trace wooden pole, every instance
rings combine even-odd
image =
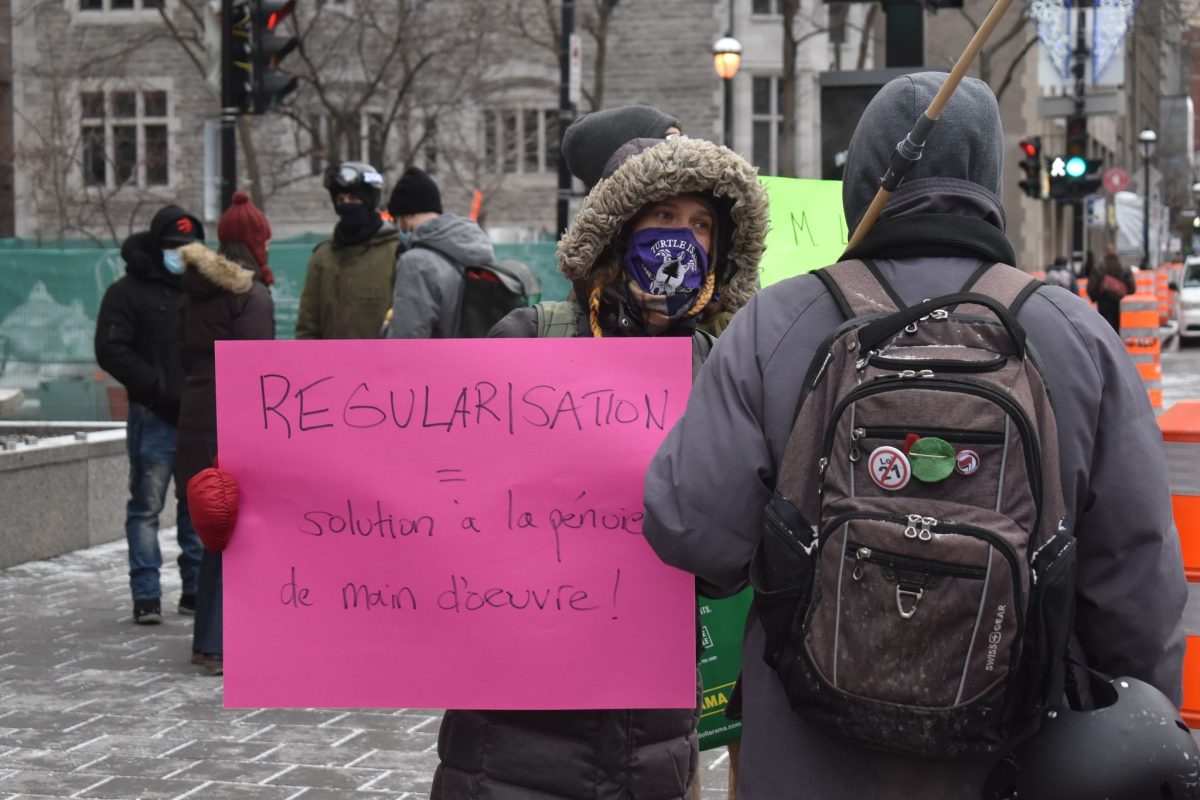
[[[951,96],[958,87],[967,70],[978,54],[1014,0],[998,0],[995,4],[960,56],[940,89],[924,112],[924,120],[918,120],[918,126],[929,125],[936,121]],[[873,227],[891,195],[893,190],[881,185],[866,212],[856,227],[847,249],[856,247]],[[918,148],[924,145],[925,137],[921,136],[921,142],[913,142]],[[910,168],[915,159],[907,164]]]

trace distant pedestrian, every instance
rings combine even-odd
[[[189,479],[214,463],[217,453],[217,431],[214,344],[219,340],[254,340],[275,338],[274,307],[268,286],[273,280],[267,262],[267,246],[272,234],[266,217],[243,192],[234,192],[232,205],[222,216],[218,225],[219,253],[197,242],[180,249],[186,270],[180,282],[186,294],[180,325],[180,352],[186,379],[182,396],[175,475],[176,491],[181,503],[186,503]],[[201,561],[191,659],[214,675],[223,672],[223,618],[221,553],[205,549]]]
[[[1044,282],[1048,285],[1059,286],[1075,293],[1075,279],[1069,266],[1066,258],[1060,256],[1047,268]]]
[[[382,175],[371,165],[363,162],[346,162],[327,169],[324,181],[339,219],[331,238],[317,246],[310,257],[296,324],[296,339],[348,339],[377,338],[391,301],[393,274],[399,238],[394,226],[381,217],[379,210],[383,181]]]
[[[202,222],[176,205],[166,205],[154,215],[149,230],[128,236],[121,249],[127,273],[105,291],[97,319],[95,346],[97,363],[125,387],[130,401],[125,439],[130,462],[130,499],[127,505],[126,522],[134,623],[155,624],[162,622],[160,575],[162,556],[158,540],[159,522],[175,460],[178,415],[183,379],[177,348],[178,320],[183,298],[180,280],[184,267],[178,248],[204,238]],[[182,584],[178,612],[193,615],[202,547],[188,516],[186,502],[177,505],[177,537],[181,551],[178,561]]]
[[[471,267],[496,267],[493,245],[486,233],[473,220],[444,212],[439,188],[434,180],[420,168],[410,167],[393,188],[387,208],[400,229],[406,248],[396,261],[394,285],[387,336],[396,339],[454,338],[460,336],[465,270]]]
[[[1089,298],[1096,303],[1097,310],[1118,334],[1120,334],[1120,305],[1123,298],[1137,289],[1131,268],[1122,265],[1114,247],[1109,244],[1101,264],[1089,275],[1087,289]]]

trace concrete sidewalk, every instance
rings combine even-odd
[[[324,710],[224,710],[221,681],[189,663],[192,621],[173,612],[180,592],[175,549],[164,545],[163,592],[164,624],[144,627],[131,623],[124,540],[45,561],[31,562],[0,571],[0,800],[35,798],[173,798],[271,800],[323,800],[327,798],[427,798],[436,761],[436,741],[440,712],[424,710],[368,711]],[[725,750],[701,754],[705,800],[725,798]],[[159,535],[163,545],[174,540],[173,529]]]

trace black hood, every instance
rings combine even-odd
[[[996,98],[986,83],[966,77],[947,103],[929,135],[922,155],[899,188],[922,188],[926,193],[946,190],[972,196],[972,209],[954,209],[948,213],[985,217],[1004,228],[1000,198],[1003,148],[1003,136]],[[855,130],[848,150],[843,183],[843,205],[846,219],[852,231],[874,197],[897,143],[905,137],[946,79],[945,73],[924,72],[903,76],[887,83],[869,103]],[[884,208],[882,218],[928,212],[918,207],[898,208],[901,191],[897,192]]]
[[[121,255],[126,265],[126,273],[132,276],[145,279],[161,279],[166,280],[172,278],[163,265],[161,248],[156,245],[150,232],[141,232],[129,236],[121,246]]]
[[[150,226],[149,233],[151,238],[161,249],[168,245],[180,246],[198,240],[202,241],[205,237],[204,229],[200,220],[177,205],[168,204],[155,213]]]

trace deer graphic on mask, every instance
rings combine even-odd
[[[696,296],[704,282],[707,271],[707,253],[688,228],[645,228],[633,234],[623,261],[624,268],[640,289],[648,295],[668,298],[668,305],[687,304]]]

